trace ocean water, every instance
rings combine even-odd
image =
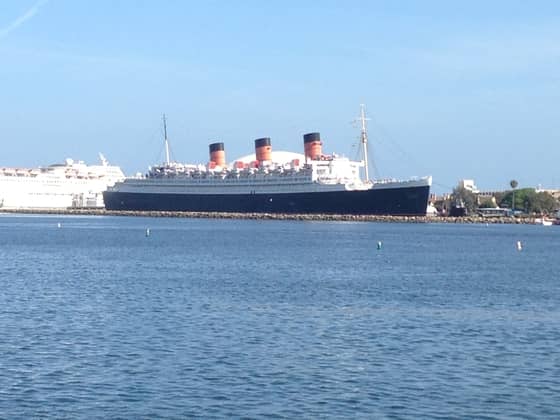
[[[535,418],[560,418],[560,227],[493,225],[401,224],[108,217],[81,217],[0,215],[0,418],[134,418]]]

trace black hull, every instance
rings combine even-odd
[[[141,211],[177,211],[202,212],[259,213],[314,214],[392,215],[425,215],[429,196],[429,186],[417,186],[415,187],[377,189],[362,191],[346,191],[310,193],[254,194],[225,195],[189,194],[131,193],[112,191],[107,191],[103,193],[106,210]]]

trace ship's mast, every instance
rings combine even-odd
[[[169,143],[168,140],[167,136],[166,121],[166,117],[164,113],[163,116],[164,136],[165,146],[166,160],[166,164],[169,165],[170,163]]]
[[[365,168],[365,182],[369,182],[368,158],[368,154],[367,143],[368,142],[367,138],[366,121],[370,119],[365,117],[365,105],[361,103],[361,113],[360,117],[361,127],[361,138],[363,157]]]

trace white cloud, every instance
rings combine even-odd
[[[40,8],[46,4],[49,0],[39,0],[30,8],[23,14],[10,23],[6,26],[0,29],[0,39],[4,38],[23,24],[27,21],[34,17],[38,12]]]

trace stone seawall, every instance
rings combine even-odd
[[[458,217],[408,216],[351,215],[311,214],[282,214],[260,213],[229,213],[207,212],[185,212],[163,211],[110,211],[102,209],[0,209],[0,213],[23,214],[70,215],[115,216],[158,217],[197,218],[232,219],[275,220],[322,221],[380,222],[401,223],[450,223],[473,224],[479,223],[484,224],[535,224],[535,217],[482,217],[478,216]]]

